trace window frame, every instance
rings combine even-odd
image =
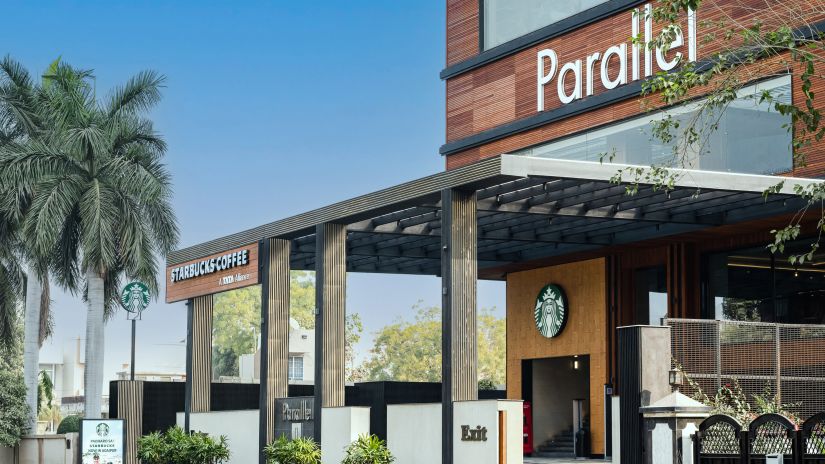
[[[304,357],[299,355],[289,355],[288,360],[288,380],[304,380]],[[294,375],[296,370],[297,370],[296,365],[299,364],[295,361],[300,359],[300,377]]]

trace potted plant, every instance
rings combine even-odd
[[[282,435],[281,437],[269,444],[263,450],[269,464],[320,464],[321,460],[321,452],[317,443],[311,438],[298,438],[291,440]]]
[[[346,455],[342,464],[389,464],[395,461],[395,459],[386,447],[385,441],[380,439],[374,435],[361,435],[359,438],[348,446],[345,451]]]
[[[215,464],[223,462],[229,459],[230,454],[225,436],[221,436],[216,440],[204,433],[194,433],[188,434],[176,426],[169,429],[166,433],[154,432],[142,437],[138,441],[138,458],[145,464]]]

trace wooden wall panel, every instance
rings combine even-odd
[[[183,263],[167,266],[165,275],[166,279],[166,302],[168,303],[180,301],[199,296],[213,294],[257,284],[259,283],[258,248],[258,243],[229,250],[223,252]],[[175,282],[171,282],[171,276],[174,269],[214,258],[219,258],[227,254],[248,250],[248,264],[235,267]],[[246,275],[250,278],[243,280],[238,280],[232,283],[225,284],[221,282],[224,277],[238,275],[236,274]]]
[[[321,434],[321,408],[340,407],[345,406],[345,340],[346,286],[347,275],[346,266],[346,225],[340,224],[325,223],[316,226],[316,305],[315,328],[315,392],[314,411],[315,439],[320,442]]]
[[[452,189],[442,191],[442,217],[441,242],[443,250],[441,263],[442,287],[442,447],[444,456],[450,456],[453,449],[453,401],[478,400],[477,307],[477,193]]]
[[[479,0],[447,0],[446,51],[446,65],[449,66],[470,58],[479,53]]]
[[[604,258],[600,258],[508,274],[506,295],[507,305],[506,323],[507,327],[507,396],[511,399],[520,399],[522,395],[521,360],[578,355],[590,355],[590,391],[589,395],[591,418],[592,453],[599,454],[604,452],[603,384],[608,383],[607,328],[606,262]],[[569,319],[563,332],[555,338],[549,339],[542,336],[536,328],[533,313],[536,297],[541,288],[548,283],[560,284],[567,296],[569,307]]]
[[[190,412],[209,412],[211,407],[212,356],[213,301],[213,295],[207,295],[192,299],[193,307],[191,351],[191,393]]]
[[[262,402],[260,409],[267,411],[261,418],[263,431],[261,447],[275,440],[274,431],[276,416],[276,399],[288,397],[288,379],[290,300],[290,256],[291,244],[290,240],[272,238],[262,244],[261,259],[266,260],[266,274],[262,276],[262,319],[265,344],[261,354],[261,379],[266,388],[261,388]]]
[[[142,436],[143,420],[143,406],[144,388],[143,381],[117,381],[118,402],[116,414],[113,416],[125,420],[126,437],[125,450],[125,454],[126,458],[123,464],[137,464],[140,462],[137,458],[137,440]]]

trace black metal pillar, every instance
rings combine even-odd
[[[477,400],[478,396],[476,328],[477,281],[477,204],[475,192],[468,192],[452,189],[442,190],[442,225],[441,229],[442,255],[441,263],[442,271],[442,464],[453,463],[453,401]]]
[[[190,417],[191,409],[192,387],[192,335],[193,313],[194,304],[192,298],[186,301],[187,313],[187,324],[186,347],[186,368],[185,391],[185,406],[184,429],[188,434],[190,431]]]

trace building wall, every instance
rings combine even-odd
[[[632,10],[649,2],[641,2],[623,11],[600,19],[446,79],[446,142],[455,142],[513,122],[537,115],[537,51],[550,47],[558,53],[559,65],[579,59],[584,60],[591,52],[603,53],[612,45],[627,44],[628,64],[628,83],[632,82],[630,70]],[[557,121],[449,154],[446,158],[446,168],[451,169],[480,160],[623,120],[662,104],[657,98],[648,99],[646,107],[641,97],[634,97],[603,106],[579,114],[572,114]],[[765,3],[761,0],[707,0],[697,12],[697,54],[699,61],[717,52],[725,41],[705,39],[713,35],[722,36],[724,32],[712,23],[727,16],[727,20],[749,25],[757,16],[770,22],[761,11]],[[479,2],[475,0],[447,0],[447,65],[455,65],[479,55]],[[825,142],[806,148],[807,164],[793,169],[794,176],[816,176],[825,172]],[[747,73],[754,78],[786,72],[788,57],[783,55],[754,64]],[[555,80],[545,87],[545,114],[564,107],[557,98]],[[614,90],[606,90],[601,83],[600,72],[597,65],[594,74],[594,95],[619,91],[622,86]],[[804,98],[799,79],[794,79],[794,104],[803,105]],[[825,80],[814,79],[814,91],[820,103],[825,103],[823,92]],[[612,60],[607,72],[612,76],[616,75],[619,60]],[[813,22],[825,19],[825,14],[804,19]],[[659,70],[653,58],[653,73]],[[662,28],[654,24],[653,33]],[[803,4],[805,0],[789,0]],[[685,46],[679,49],[686,54]]]
[[[507,312],[507,396],[511,399],[522,399],[522,360],[577,355],[590,355],[590,394],[592,453],[600,454],[604,453],[604,414],[603,385],[608,382],[606,299],[606,264],[604,258],[600,258],[507,274]],[[569,310],[567,325],[560,335],[552,339],[544,338],[535,327],[533,312],[536,297],[541,288],[548,283],[555,283],[561,286],[567,295]]]
[[[258,443],[259,437],[258,433],[259,415],[259,410],[245,410],[241,411],[229,411],[190,413],[190,428],[194,431],[207,433],[213,437],[226,436],[231,455],[226,464],[244,464],[258,462]],[[184,412],[177,412],[176,421],[179,428],[184,426],[185,416]]]

